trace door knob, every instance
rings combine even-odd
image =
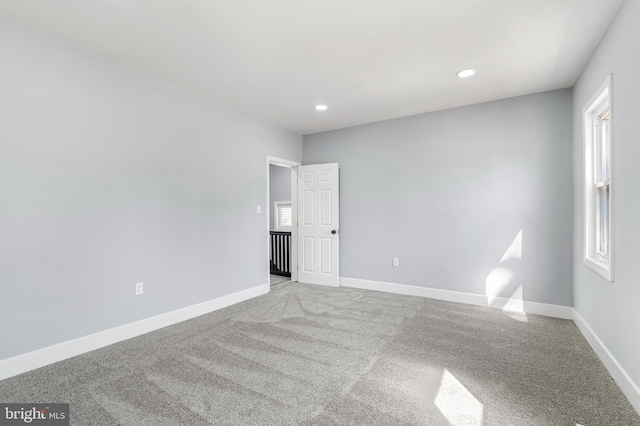
[[[336,234],[338,232],[336,230],[332,230],[331,232],[332,234]]]

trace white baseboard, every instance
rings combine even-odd
[[[269,292],[269,283],[197,304],[141,320],[131,323],[54,345],[0,361],[0,380],[4,379],[69,358],[112,344],[138,336],[152,331],[209,313],[267,293]]]
[[[392,293],[423,297],[446,301],[509,310],[507,306],[509,299],[503,298],[492,298],[490,305],[487,297],[479,294],[475,294],[407,285],[341,277],[340,282],[341,286],[388,292]],[[535,302],[522,301],[522,310],[526,313],[564,319],[573,319],[573,307],[554,305]]]
[[[577,326],[594,351],[598,356],[629,401],[638,413],[640,413],[640,388],[633,381],[604,344],[584,320],[582,316],[574,308],[574,321]]]

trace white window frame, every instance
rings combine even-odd
[[[280,226],[280,205],[287,205],[291,206],[292,212],[293,213],[293,206],[292,201],[275,201],[274,204],[274,228],[273,226],[274,231],[283,232],[292,232],[292,226]],[[293,222],[293,215],[292,217]]]
[[[614,281],[614,199],[613,126],[612,79],[611,73],[583,107],[584,153],[584,264],[591,269],[609,281]],[[608,207],[608,219],[603,225],[601,221],[601,214],[607,206],[602,207],[598,195],[608,189],[609,194]],[[608,159],[608,176],[601,176],[602,162]]]

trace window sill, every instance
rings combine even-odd
[[[606,259],[602,258],[602,260],[586,257],[584,261],[585,266],[597,273],[604,278],[611,282],[613,281],[613,272],[610,259]]]

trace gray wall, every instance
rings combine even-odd
[[[269,195],[270,193],[269,207],[271,215],[270,216],[270,229],[275,230],[274,221],[275,214],[274,207],[274,202],[279,201],[291,201],[291,169],[289,168],[272,165],[269,166],[270,174],[270,179],[269,183],[270,187]]]
[[[567,89],[380,122],[356,127],[305,136],[303,140],[303,164],[339,162],[341,175],[340,193],[341,235],[340,260],[341,276],[486,295],[488,281],[496,286],[489,291],[491,296],[509,297],[522,285],[524,300],[572,306],[572,203],[571,90]],[[521,230],[522,234],[521,259],[500,260]],[[392,267],[392,257],[400,258],[400,267]]]
[[[640,386],[640,340],[639,336],[640,322],[640,135],[639,127],[640,107],[640,56],[637,51],[640,38],[640,2],[627,0],[621,6],[615,18],[583,71],[574,88],[573,140],[574,166],[574,301],[576,309],[626,371],[636,384]],[[583,265],[583,171],[582,108],[609,73],[613,73],[613,125],[615,221],[615,282],[608,282]]]
[[[266,155],[301,161],[301,138],[244,116],[214,102],[42,34],[0,19],[0,202],[0,359],[268,283],[266,214],[257,215],[256,205],[267,206]],[[135,298],[133,285],[141,280],[145,285],[145,295]]]

